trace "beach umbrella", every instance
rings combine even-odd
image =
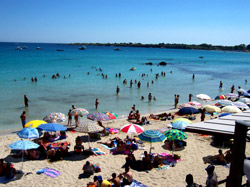
[[[228,98],[238,98],[238,94],[233,93],[229,93],[224,95]]]
[[[28,127],[37,128],[39,125],[47,123],[48,122],[46,122],[42,120],[34,120],[32,121],[28,121],[30,122],[26,123],[24,127]]]
[[[152,143],[161,142],[163,142],[166,138],[163,134],[158,131],[154,130],[147,130],[143,132],[138,136],[141,141],[145,142],[149,142],[150,144],[150,153],[148,154],[151,154]]]
[[[212,113],[217,112],[221,112],[221,109],[218,107],[211,105],[205,105],[203,108],[207,111],[205,112]]]
[[[190,124],[193,122],[186,118],[176,118],[176,119],[171,122],[173,123],[179,121],[184,121],[189,123]]]
[[[202,104],[196,101],[192,101],[187,104],[189,104],[193,106],[202,106]]]
[[[219,117],[222,117],[227,116],[233,114],[231,113],[221,113],[223,114],[219,115]]]
[[[77,115],[81,117],[83,117],[85,115],[89,114],[89,113],[86,109],[82,108],[76,108],[72,110],[71,113],[72,115],[76,116]]]
[[[115,113],[107,111],[106,112],[102,112],[105,114],[109,116],[111,120],[114,119],[116,119],[118,117]]]
[[[49,123],[59,123],[65,121],[66,121],[67,117],[65,114],[58,112],[54,112],[56,113],[51,113],[43,118],[43,120]]]
[[[247,91],[241,88],[236,91],[243,94],[248,92]]]
[[[215,100],[221,100],[226,99],[226,96],[224,95],[219,95],[215,97]]]
[[[29,128],[24,128],[16,134],[21,138],[28,139],[37,138],[39,137],[39,133],[37,129],[35,128],[27,127]]]
[[[172,130],[169,130],[165,132],[164,131],[164,136],[169,140],[174,140],[172,141],[177,140],[183,141],[181,140],[187,139],[187,134],[179,130],[175,129],[170,129]]]
[[[51,132],[62,131],[66,131],[67,129],[67,128],[59,124],[55,123],[45,123],[47,124],[42,124],[37,128],[47,132]]]
[[[248,97],[250,97],[250,93],[244,93],[240,95],[242,95],[242,96],[250,98]]]
[[[195,96],[198,97],[196,98],[207,101],[212,99],[207,95],[205,94],[199,94]]]
[[[219,100],[216,104],[216,105],[221,106],[232,106],[232,104],[233,106],[232,101],[228,100]]]
[[[234,106],[227,106],[223,108],[222,107],[222,112],[231,113],[240,113],[241,111],[238,107]]]
[[[199,113],[199,112],[196,108],[190,107],[185,107],[181,109],[177,112],[181,115],[194,114]]]
[[[181,104],[177,107],[180,109],[186,107],[192,107],[192,105],[188,103],[183,103],[185,104]]]
[[[245,103],[238,101],[236,102],[231,103],[234,105],[232,106],[235,106],[241,109],[245,109],[243,110],[248,109],[249,109],[248,105],[245,104]]]
[[[248,98],[241,98],[238,100],[244,103],[249,104],[250,103],[250,99]]]
[[[249,93],[250,93],[250,90],[246,91]]]
[[[13,143],[8,146],[10,149],[15,150],[20,150],[22,151],[32,149],[36,149],[40,146],[39,145],[30,141],[24,140],[20,140],[18,141]],[[23,152],[22,154],[22,162],[21,171],[23,167]]]
[[[87,118],[91,120],[98,121],[107,121],[111,119],[109,115],[102,113],[94,112],[92,113],[87,115]]]
[[[97,122],[93,122],[87,121],[89,122],[84,122],[84,123],[79,125],[75,130],[78,132],[89,133],[94,133],[99,132],[103,130],[103,127],[100,126],[95,123]],[[91,149],[90,144],[90,137],[88,133],[89,149]]]
[[[144,128],[138,125],[134,124],[127,124],[123,126],[122,126],[120,130],[123,132],[127,133],[131,133],[132,135],[132,133],[139,134],[143,132],[144,130]]]
[[[189,123],[185,121],[177,121],[171,124],[172,126],[172,128],[183,130],[187,127],[190,123]]]

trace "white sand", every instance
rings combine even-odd
[[[93,176],[83,179],[78,179],[78,175],[82,173],[82,166],[87,160],[94,164],[99,164],[101,168],[101,172],[96,175],[102,175],[104,179],[111,178],[111,174],[116,171],[117,175],[125,170],[121,168],[125,161],[125,155],[111,155],[108,150],[96,142],[91,142],[91,147],[98,147],[107,152],[108,155],[91,157],[84,159],[84,156],[75,156],[69,157],[62,161],[50,163],[46,160],[30,161],[32,160],[25,160],[23,171],[26,172],[33,172],[30,174],[22,177],[20,180],[14,181],[2,186],[81,186],[85,186],[88,182],[93,180]],[[186,175],[190,173],[194,176],[194,181],[199,184],[205,185],[207,175],[205,169],[208,164],[204,164],[203,159],[205,156],[217,154],[218,149],[210,145],[211,141],[211,137],[202,137],[194,133],[188,133],[187,145],[185,149],[181,151],[176,151],[176,153],[180,154],[183,160],[177,163],[176,166],[166,170],[160,170],[152,169],[151,171],[147,171],[140,172],[133,170],[134,179],[150,187],[155,186],[161,187],[162,186],[180,187],[186,185],[185,180]],[[20,139],[16,134],[0,136],[0,158],[6,158],[7,161],[12,161],[16,169],[20,169],[21,165],[21,159],[15,159],[8,156],[10,153],[10,149],[6,146]],[[62,174],[55,178],[52,178],[44,174],[38,175],[36,171],[45,167],[49,167],[58,170]],[[169,121],[150,121],[154,124],[143,126],[146,130],[164,128],[171,122]],[[229,173],[229,169],[222,166],[216,166],[215,170],[220,180],[225,179]],[[104,123],[105,126],[115,128],[119,128],[123,125],[129,123],[124,119],[116,120]],[[70,151],[72,151],[75,144],[75,138],[78,136],[85,136],[87,141],[87,136],[83,133],[75,133],[67,132],[68,137],[67,141],[71,142]],[[166,152],[171,154],[172,152],[163,148],[163,143],[155,143],[153,152],[157,153]],[[116,136],[123,138],[128,134],[120,132],[118,134],[102,137],[101,141],[105,141]],[[143,150],[136,150],[135,155],[136,159],[140,159],[140,156],[143,152]],[[246,150],[246,155],[250,156],[250,143],[247,143]],[[83,147],[88,148],[88,142],[85,142]],[[149,144],[145,143],[145,146],[149,152]],[[201,119],[197,116],[197,122]],[[224,153],[227,150],[222,148]],[[207,115],[206,118],[210,119]]]

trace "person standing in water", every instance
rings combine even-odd
[[[116,90],[117,96],[119,94],[120,90],[119,86],[117,86]]]
[[[24,101],[25,107],[29,108],[28,107],[28,103],[29,101],[26,95],[24,95]]]
[[[97,110],[99,102],[100,101],[96,98],[95,104],[96,110]]]

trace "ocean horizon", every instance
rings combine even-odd
[[[29,107],[27,111],[27,121],[41,119],[50,113],[55,112],[61,112],[66,114],[73,104],[74,106],[87,109],[90,113],[95,111],[95,99],[98,98],[100,103],[97,112],[111,111],[117,113],[120,119],[126,117],[130,111],[133,104],[135,104],[137,109],[144,114],[173,109],[175,93],[180,95],[180,99],[179,104],[188,102],[188,94],[193,94],[193,100],[199,101],[194,96],[201,93],[206,94],[213,98],[220,94],[225,94],[230,92],[230,87],[234,84],[237,89],[238,85],[247,90],[250,89],[249,83],[245,83],[245,80],[249,80],[250,53],[238,52],[194,50],[128,47],[120,47],[122,51],[115,51],[113,46],[87,46],[86,50],[78,50],[79,46],[71,45],[39,43],[0,43],[1,66],[0,71],[1,75],[0,82],[1,95],[0,99],[1,103],[0,110],[0,128],[2,133],[9,131],[13,131],[22,128],[20,117],[22,111],[25,111],[23,95],[27,95],[29,99]],[[135,84],[130,89],[129,81],[133,80],[141,81],[141,86],[139,90]],[[157,100],[149,102],[147,98],[150,92]],[[14,49],[19,46],[27,46],[27,49],[19,50]],[[52,79],[52,75],[60,73],[60,78],[56,79]],[[167,66],[157,66],[162,61],[166,62]],[[219,82],[223,81],[223,89],[219,90]],[[116,93],[116,87],[120,86],[120,92],[118,96]],[[31,82],[32,77],[37,77],[38,82]],[[144,64],[149,62],[153,62],[152,67]],[[137,68],[134,72],[129,70],[133,67]],[[101,76],[102,73],[107,76],[107,80]],[[167,76],[161,76],[161,72],[165,72]],[[121,72],[121,78],[115,76]],[[194,81],[192,78],[193,73],[196,75]],[[157,73],[159,73],[159,79],[155,78]],[[36,47],[41,47],[43,50],[37,50]],[[123,85],[124,78],[128,83]],[[145,73],[147,76],[140,76]],[[142,95],[145,99],[141,100]],[[56,51],[60,49],[65,51]],[[146,86],[149,81],[149,87]],[[98,70],[101,68],[102,72]]]

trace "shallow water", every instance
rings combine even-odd
[[[52,112],[60,112],[67,113],[73,103],[74,106],[86,108],[89,112],[95,111],[95,99],[98,98],[100,103],[98,110],[100,112],[109,110],[115,112],[121,117],[125,117],[129,112],[134,103],[141,113],[149,113],[157,111],[161,111],[173,108],[174,100],[174,94],[180,94],[180,103],[187,102],[189,93],[196,95],[200,93],[205,93],[213,98],[221,93],[228,93],[233,83],[236,87],[240,86],[246,90],[250,89],[249,83],[245,85],[245,79],[249,79],[250,59],[250,53],[194,50],[162,49],[122,47],[122,51],[113,51],[114,47],[92,46],[87,46],[86,50],[77,50],[78,46],[61,45],[51,44],[33,44],[0,43],[0,75],[1,102],[0,111],[0,130],[13,130],[21,127],[20,115],[25,108],[24,106],[23,95],[26,94],[30,101],[27,117],[27,121],[37,119],[41,119],[48,114]],[[164,60],[169,64],[166,66],[148,66],[142,64],[150,61],[156,64]],[[141,88],[139,89],[134,85],[130,89],[129,84],[130,79],[141,81]],[[102,67],[103,73],[108,75],[108,79],[103,79],[100,72],[91,67]],[[149,92],[156,97],[156,101],[148,102],[147,97]],[[155,73],[166,72],[166,77],[161,76],[155,81]],[[50,77],[58,72],[62,77],[53,81]],[[25,50],[15,50],[15,46],[25,46],[29,48]],[[218,89],[220,80],[223,81],[223,91]],[[120,94],[116,96],[116,86],[120,86]],[[31,77],[37,77],[39,82],[31,82]],[[116,78],[115,74],[120,72],[122,74],[121,78]],[[145,73],[149,75],[142,78],[139,74]],[[124,85],[122,82],[126,77],[128,84]],[[43,50],[35,50],[37,46],[43,47]],[[136,67],[136,71],[128,71],[132,67]],[[195,80],[192,80],[192,73],[195,73]],[[145,101],[139,100],[143,94]],[[60,52],[56,51],[57,48],[65,50]],[[149,87],[146,86],[148,81],[150,81]],[[203,59],[197,58],[204,55]],[[194,96],[193,100],[198,100]],[[169,73],[173,70],[173,74]],[[90,72],[89,76],[86,72]],[[66,75],[66,79],[62,78]],[[151,83],[154,79],[154,84]]]

